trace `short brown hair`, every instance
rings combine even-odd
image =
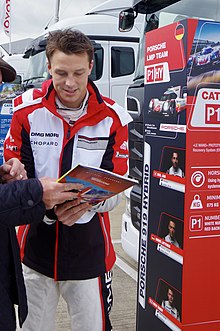
[[[49,33],[47,40],[46,53],[49,63],[51,58],[56,50],[62,51],[64,53],[69,55],[72,54],[81,54],[86,52],[88,56],[89,62],[91,63],[94,53],[94,49],[92,44],[89,38],[79,30],[66,29],[64,30],[57,30]]]

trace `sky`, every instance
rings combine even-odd
[[[43,33],[45,28],[48,24],[50,25],[56,21],[54,21],[56,6],[56,0],[10,0],[11,28],[11,42],[25,38],[34,38]],[[87,11],[100,4],[103,3],[103,0],[60,0],[59,20],[70,17],[84,15]],[[6,35],[3,30],[3,26],[1,14],[4,7],[5,0],[0,0],[0,18],[1,22],[0,31],[0,44],[8,43],[10,39]]]

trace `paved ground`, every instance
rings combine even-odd
[[[114,305],[110,315],[113,328],[114,331],[135,331],[135,323],[136,301],[135,303],[136,295],[136,282],[126,275],[122,275],[123,271],[122,271],[116,266],[113,271],[113,285]],[[66,307],[66,303],[61,299],[59,303],[57,314],[57,331],[70,331],[70,325]]]

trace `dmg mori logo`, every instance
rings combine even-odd
[[[49,132],[31,132],[31,137],[46,137],[50,138],[54,137],[59,138],[59,133]]]

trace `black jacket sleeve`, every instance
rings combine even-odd
[[[46,212],[45,206],[42,200],[43,190],[41,183],[38,179],[28,179],[30,180],[16,181],[6,184],[0,184],[0,226],[17,226],[19,225],[42,221],[43,218]]]

